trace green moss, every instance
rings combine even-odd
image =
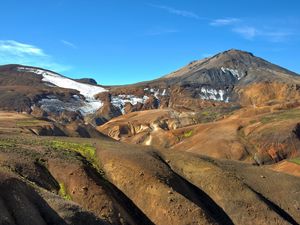
[[[86,143],[75,143],[71,142],[61,141],[53,140],[55,141],[51,141],[47,144],[51,147],[58,150],[64,150],[73,151],[79,153],[83,156],[89,161],[91,162],[95,162],[96,160],[95,156],[96,154],[96,149],[93,145]]]
[[[193,131],[191,129],[190,131],[186,131],[183,135],[184,138],[188,138],[192,136],[193,135]]]
[[[60,186],[59,192],[58,194],[63,198],[66,200],[72,200],[71,196],[68,194],[65,186],[63,183],[59,183],[59,188]]]
[[[299,166],[300,164],[300,158],[295,158],[288,161],[298,164]]]
[[[104,176],[104,172],[101,170],[101,166],[99,164],[99,160],[97,160],[96,155],[96,148],[92,144],[86,143],[78,143],[63,141],[54,140],[48,142],[47,145],[52,148],[61,151],[63,151],[65,155],[71,156],[73,152],[79,153],[82,156],[98,171],[98,173]]]

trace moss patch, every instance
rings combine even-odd
[[[183,135],[184,138],[188,138],[192,136],[193,135],[193,131],[191,129],[190,131],[186,131]]]
[[[58,194],[63,198],[66,200],[72,200],[71,196],[68,194],[65,186],[63,183],[59,183],[59,188],[60,186],[59,192]]]
[[[97,160],[96,155],[96,147],[91,144],[87,143],[78,143],[62,141],[54,140],[53,141],[49,141],[47,144],[50,148],[58,150],[62,152],[68,156],[71,156],[74,152],[78,153],[82,156],[96,169],[98,173],[104,176],[104,173],[99,164],[99,160]]]
[[[96,160],[95,156],[96,154],[96,149],[93,145],[86,143],[78,143],[61,141],[53,140],[55,141],[50,141],[48,144],[50,147],[59,150],[64,150],[73,151],[79,153],[83,156],[89,161],[91,162],[95,162]]]

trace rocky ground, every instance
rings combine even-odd
[[[248,163],[217,159],[188,152],[158,149],[153,147],[134,145],[117,142],[106,137],[90,138],[48,137],[38,136],[30,132],[30,127],[17,129],[16,124],[21,124],[29,119],[28,115],[4,112],[2,116],[0,139],[0,171],[1,175],[0,188],[0,218],[1,224],[141,224],[276,224],[298,224],[300,220],[300,178],[280,172],[282,166],[273,167],[252,165]],[[3,116],[11,119],[4,123]],[[294,166],[296,162],[289,161]]]
[[[299,150],[300,145],[299,134],[299,127],[300,109],[297,102],[291,105],[289,104],[258,107],[251,107],[239,109],[231,112],[217,112],[216,107],[214,112],[216,116],[211,112],[207,111],[198,112],[198,114],[192,113],[181,113],[170,109],[164,110],[154,110],[130,113],[114,119],[107,123],[97,128],[102,133],[120,141],[133,144],[152,145],[158,148],[165,148],[178,151],[183,151],[210,156],[215,158],[239,160],[260,165],[274,163],[287,159],[291,159],[299,157]],[[200,117],[199,114],[204,114],[204,117]],[[211,117],[205,117],[206,114]]]

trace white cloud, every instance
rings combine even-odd
[[[78,47],[73,43],[65,40],[61,40],[61,44],[62,43],[67,46],[75,49],[76,48]]]
[[[0,50],[1,52],[5,52],[9,54],[12,54],[20,56],[26,55],[39,56],[46,56],[46,55],[42,49],[35,47],[37,46],[22,43],[12,40],[0,40]]]
[[[249,39],[253,39],[258,33],[257,29],[254,27],[248,26],[244,26],[242,27],[238,27],[233,29],[233,31],[243,36],[244,38]]]
[[[69,66],[60,64],[54,61],[52,57],[44,52],[44,50],[36,46],[29,44],[19,42],[12,40],[0,40],[0,64],[19,64],[40,67],[47,69],[53,70],[57,72],[63,72],[72,68]]]
[[[184,17],[196,19],[203,19],[200,17],[196,13],[189,11],[176,9],[168,6],[158,5],[153,5],[151,4],[150,6],[164,10],[172,14]]]
[[[225,18],[217,19],[210,21],[209,25],[217,27],[224,26],[228,27],[229,30],[241,36],[246,39],[250,40],[259,39],[270,42],[281,42],[288,41],[291,37],[296,35],[296,31],[290,32],[292,31],[282,26],[280,27],[275,27],[274,25],[270,26],[268,26],[268,21],[264,21],[263,23],[257,23],[257,21],[256,20],[256,25],[251,24],[247,21],[237,18],[232,18],[229,17]]]
[[[210,25],[215,26],[226,26],[235,24],[241,21],[240,19],[234,18],[225,18],[223,19],[216,19],[212,21],[211,21]]]

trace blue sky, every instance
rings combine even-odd
[[[48,68],[74,78],[85,77],[92,77],[102,84],[124,84],[153,79],[169,73],[194,60],[203,58],[231,48],[249,51],[274,63],[278,64],[296,72],[300,73],[300,0],[294,0],[277,1],[273,0],[231,0],[223,1],[212,0],[208,1],[190,0],[95,0],[5,0],[1,2],[0,59],[0,64],[19,63]]]

